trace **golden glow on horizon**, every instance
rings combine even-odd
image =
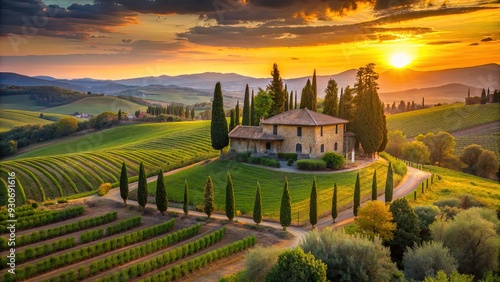
[[[396,53],[391,56],[391,65],[397,68],[402,68],[406,66],[411,63],[412,60],[411,59],[408,54],[407,54],[403,52],[398,52],[400,53]]]

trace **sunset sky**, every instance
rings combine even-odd
[[[416,70],[433,70],[500,62],[500,5],[499,1],[439,0],[288,0],[205,0],[79,0],[1,0],[0,17],[0,71],[21,73],[27,75],[46,75],[62,78],[87,78],[110,79],[209,72],[237,73],[257,77],[268,77],[273,63],[278,63],[283,77],[289,78],[310,75],[315,67],[319,75],[333,74],[365,65],[371,62],[375,63],[379,72],[392,68],[391,57],[398,53],[411,62],[406,67]]]

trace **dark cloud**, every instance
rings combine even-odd
[[[431,42],[428,42],[425,44],[430,45],[445,45],[450,44],[461,43],[461,41],[435,41]]]
[[[134,41],[131,39],[122,39],[121,42],[126,44],[131,43]]]
[[[481,44],[478,43],[473,43],[469,44],[469,46],[477,46]]]
[[[487,37],[480,40],[482,42],[487,42],[492,41],[494,40],[490,37]]]

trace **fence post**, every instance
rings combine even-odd
[[[424,186],[424,182],[421,183],[421,189],[423,195],[425,193]]]

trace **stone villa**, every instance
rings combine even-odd
[[[354,135],[349,132],[345,132],[345,126],[349,121],[305,109],[296,109],[288,111],[265,120],[261,120],[260,126],[238,126],[232,130],[229,134],[231,149],[237,152],[242,152],[249,151],[260,154],[271,153],[295,153],[312,157],[320,157],[326,152],[332,151],[342,154],[350,151],[354,144]]]

